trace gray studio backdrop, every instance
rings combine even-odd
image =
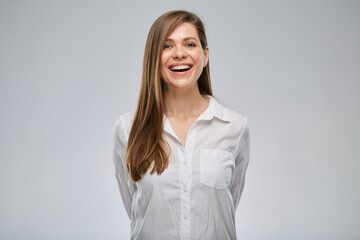
[[[140,84],[143,52],[147,33],[154,20],[167,10],[182,9],[193,11],[203,19],[207,29],[210,51],[210,62],[214,94],[222,103],[247,117],[251,128],[251,156],[244,192],[236,216],[238,238],[254,240],[323,239],[360,239],[360,138],[360,1],[171,1],[2,1],[0,6],[0,239],[15,240],[129,239],[129,220],[123,207],[114,176],[112,157],[113,125],[116,117],[135,108]]]

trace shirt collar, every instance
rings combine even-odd
[[[225,122],[230,122],[230,118],[229,118],[225,107],[220,104],[215,98],[209,95],[204,96],[207,97],[209,101],[209,104],[207,108],[199,117],[195,122],[198,121],[202,120],[209,121],[213,119],[215,117]],[[177,136],[173,130],[173,129],[170,123],[165,114],[164,115],[164,130],[171,134],[172,135],[176,138],[177,138]]]
[[[209,103],[208,108],[201,114],[197,120],[197,121],[202,120],[210,120],[214,118],[212,117],[215,117],[221,120],[226,122],[230,122],[230,118],[229,118],[225,108],[213,97],[209,95],[206,95],[207,99],[208,97]]]

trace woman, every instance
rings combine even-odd
[[[197,16],[185,11],[171,11],[159,17],[152,26],[149,32],[145,49],[141,88],[136,111],[122,115],[115,121],[114,132],[114,160],[116,177],[124,206],[131,221],[131,239],[183,239],[236,239],[235,220],[235,212],[244,186],[245,174],[249,159],[249,131],[247,118],[224,107],[213,98],[210,80],[209,60],[209,51],[203,24]]]

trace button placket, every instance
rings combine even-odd
[[[180,190],[181,200],[181,239],[183,240],[190,239],[190,195],[190,191],[192,176],[191,159],[193,154],[195,134],[191,126],[188,132],[185,148],[181,145],[181,149],[180,154],[181,163],[179,167],[180,186],[181,192]]]
[[[179,166],[180,191],[181,207],[181,239],[184,240],[190,239],[190,229],[189,220],[190,206],[189,193],[188,191],[184,191],[184,189],[188,189],[190,183],[189,179],[190,180],[188,172],[189,164],[186,164],[188,160],[188,155],[186,150],[181,144],[181,149],[179,152],[180,158],[179,158],[181,162]]]

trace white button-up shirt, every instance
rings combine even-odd
[[[209,95],[209,104],[207,108],[192,125],[187,134],[185,148],[173,130],[168,119],[164,115],[164,136],[171,148],[171,154],[168,167],[160,176],[155,173],[150,176],[151,167],[139,182],[133,182],[128,174],[125,161],[126,151],[126,146],[135,112],[125,114],[116,119],[114,127],[114,149],[113,156],[116,178],[124,206],[130,219],[131,239],[170,240],[211,240],[236,239],[235,220],[235,211],[237,207],[244,187],[245,175],[249,159],[249,128],[247,118],[223,106]]]

